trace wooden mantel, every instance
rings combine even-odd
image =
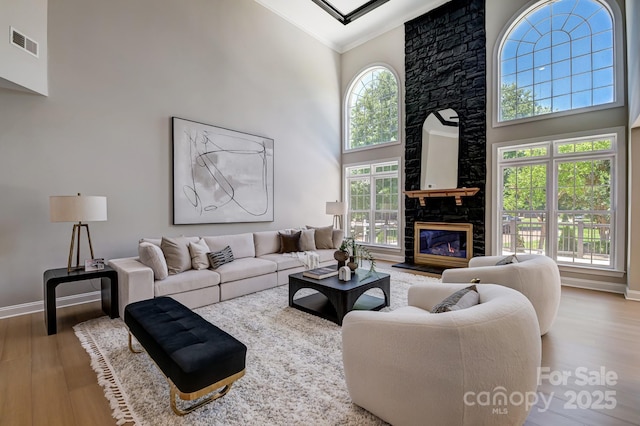
[[[465,187],[461,188],[442,189],[424,190],[404,191],[407,196],[411,198],[418,198],[421,206],[426,206],[426,198],[435,197],[455,197],[455,201],[458,206],[462,205],[462,201],[461,197],[466,196],[474,196],[479,190],[479,188],[468,188]]]

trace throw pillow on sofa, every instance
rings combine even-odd
[[[184,237],[162,237],[160,246],[166,260],[169,275],[174,275],[192,268],[191,263],[191,256],[188,248],[189,240]]]
[[[225,248],[219,251],[215,252],[210,252],[206,254],[208,258],[212,269],[216,269],[223,265],[234,261],[234,256],[230,246],[226,246]]]
[[[331,249],[335,248],[332,236],[333,236],[333,226],[321,227],[315,227],[307,225],[307,229],[313,229],[315,230],[314,234],[315,238],[315,245],[317,249]]]
[[[300,243],[301,231],[299,231],[289,234],[284,234],[278,231],[278,235],[280,240],[280,253],[287,253],[296,252],[300,251]]]
[[[315,242],[315,229],[301,229],[300,246],[300,251],[315,251],[317,248]]]
[[[138,251],[140,262],[152,269],[155,280],[162,280],[168,277],[168,267],[163,252],[159,246],[149,242],[141,242],[138,247]]]
[[[209,260],[207,254],[210,250],[206,243],[202,238],[197,242],[189,242],[189,246],[188,246],[191,258],[191,264],[193,269],[198,270],[207,269],[210,265]]]
[[[457,291],[446,298],[441,302],[433,307],[430,312],[433,313],[441,313],[460,310],[479,304],[479,294],[475,285],[473,285]]]
[[[512,255],[510,255],[500,260],[496,263],[496,266],[505,265],[515,263],[519,263],[517,256],[514,254]]]

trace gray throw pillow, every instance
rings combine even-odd
[[[496,266],[503,265],[505,265],[519,262],[517,257],[514,253],[513,255],[510,255],[502,259],[496,263]]]
[[[232,251],[230,247],[226,246],[225,248],[217,252],[211,252],[207,253],[207,256],[212,269],[216,269],[223,265],[234,261],[234,256]]]
[[[476,286],[473,285],[457,291],[432,308],[431,313],[441,313],[460,310],[479,304],[479,295]]]
[[[168,267],[163,252],[159,246],[148,242],[139,242],[138,251],[140,262],[152,269],[155,280],[162,280],[168,277]]]
[[[311,229],[305,229],[301,231],[302,233],[300,239],[300,251],[316,251],[315,238],[315,230]]]
[[[191,257],[188,246],[189,240],[184,237],[162,237],[160,246],[166,260],[169,275],[174,275],[192,268]]]
[[[307,225],[307,229],[315,229],[315,245],[317,249],[334,249],[334,244],[332,236],[333,232],[333,226],[321,227],[315,227]]]

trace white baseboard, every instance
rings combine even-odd
[[[570,287],[575,287],[580,288],[600,291],[621,294],[625,294],[627,287],[625,284],[617,283],[612,283],[601,281],[563,277],[562,278],[562,285]]]
[[[44,311],[44,300],[27,303],[0,308],[0,319],[40,312]],[[94,291],[91,292],[68,296],[60,297],[56,298],[56,306],[57,308],[93,302],[101,300],[101,291]]]
[[[375,253],[374,258],[377,260],[382,260],[392,262],[400,263],[404,262],[404,256],[380,253]]]
[[[635,290],[631,290],[627,287],[625,292],[624,294],[626,299],[629,300],[636,301],[640,301],[640,291]]]

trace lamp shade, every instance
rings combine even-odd
[[[345,203],[336,201],[334,202],[327,202],[326,205],[326,214],[333,215],[341,215],[345,213]]]
[[[50,222],[78,222],[103,221],[107,221],[107,199],[103,196],[84,196],[79,195],[75,196],[50,196]]]

